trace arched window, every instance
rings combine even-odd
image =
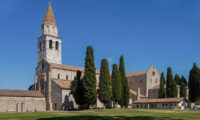
[[[16,106],[16,112],[19,112],[19,103],[17,103]]]
[[[40,52],[42,48],[42,43],[40,41],[39,46]]]
[[[58,79],[60,79],[60,74],[58,74]]]
[[[44,68],[44,63],[42,63],[42,71]]]
[[[66,75],[66,80],[68,80],[68,75]]]
[[[46,43],[44,39],[43,44],[43,50],[45,50]]]
[[[57,51],[59,49],[59,45],[58,41],[56,41],[56,44],[55,47]]]
[[[51,39],[49,42],[49,48],[52,49],[52,44],[53,44]]]
[[[24,103],[22,103],[21,106],[21,112],[24,112]]]

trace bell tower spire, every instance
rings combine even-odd
[[[56,25],[56,23],[54,15],[51,4],[51,3],[50,1],[46,12],[45,17],[43,21],[43,24],[47,23],[51,23]]]
[[[56,23],[56,22],[53,11],[52,7],[50,1],[44,18],[42,26],[42,35],[47,35],[58,36],[58,29]]]
[[[62,64],[61,53],[61,39],[62,38],[58,37],[58,29],[54,15],[53,10],[51,4],[51,2],[50,1],[44,18],[43,22],[41,26],[41,37],[38,38],[38,63],[44,59],[45,60],[52,63]]]

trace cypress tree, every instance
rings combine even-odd
[[[195,102],[199,100],[200,98],[200,71],[195,62],[193,65],[193,67],[190,71],[189,78],[189,85],[188,83],[189,87],[189,99],[191,102]]]
[[[172,97],[176,98],[177,96],[178,98],[178,90],[177,83],[173,80],[172,95]]]
[[[35,90],[35,84],[33,84],[29,86],[28,90]]]
[[[182,97],[186,98],[187,93],[186,90],[186,83],[185,82],[186,80],[183,75],[181,78],[180,91],[180,97]]]
[[[102,59],[100,72],[99,83],[99,87],[98,96],[100,101],[105,104],[110,102],[111,100],[111,81],[109,69],[107,60],[106,59]]]
[[[167,79],[166,84],[167,82],[166,93],[168,98],[178,97],[177,96],[177,94],[178,92],[176,83],[173,79],[172,69],[169,67],[167,69]]]
[[[181,78],[181,82],[183,82],[186,86],[187,88],[187,81],[183,75]],[[182,79],[183,76],[184,79]]]
[[[95,105],[96,103],[97,96],[96,91],[96,70],[94,60],[94,52],[92,46],[88,46],[87,49],[85,60],[85,71],[83,84],[84,92],[84,101],[85,99],[87,106],[88,104],[88,108],[91,105]]]
[[[181,79],[177,73],[174,78],[174,80],[178,86],[179,85],[181,84],[180,78]]]
[[[118,69],[118,65],[117,64],[113,64],[112,73],[111,83],[112,81],[111,85],[112,83],[112,99],[114,103],[114,108],[116,108],[118,103],[120,102],[121,96],[121,77],[120,73]]]
[[[125,82],[124,95],[124,107],[127,108],[128,108],[130,97],[130,93],[128,81],[126,76],[125,78]]]
[[[85,104],[84,100],[83,85],[83,80],[81,78],[81,71],[77,71],[76,76],[72,82],[71,83],[71,87],[70,85],[71,89],[71,93],[73,96],[75,100],[76,104],[80,105],[84,105]]]
[[[122,55],[120,58],[120,65],[119,70],[121,75],[121,79],[122,91],[121,89],[122,93],[121,95],[122,95],[120,103],[121,107],[123,107],[127,108],[129,103],[130,94],[129,93],[129,89],[128,82],[126,76],[125,70],[124,59]]]
[[[159,98],[165,98],[166,96],[166,91],[164,86],[165,84],[165,77],[163,72],[161,73],[160,82],[159,94]]]
[[[173,78],[173,77],[172,73],[171,68],[167,68],[167,73],[166,86],[166,93],[168,98],[170,98],[172,96],[171,93],[171,87],[173,83],[172,84]]]

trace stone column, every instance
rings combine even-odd
[[[138,88],[137,91],[137,100],[141,99],[140,98],[140,88]]]

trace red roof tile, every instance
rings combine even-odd
[[[45,17],[43,21],[43,25],[45,23],[51,23],[56,24],[55,18],[53,12],[50,1],[48,7],[48,8],[46,12]]]
[[[53,79],[53,80],[60,88],[65,89],[72,89],[70,88],[71,84],[72,81],[68,80],[63,80]],[[96,84],[96,88],[98,91],[99,87],[99,84]]]
[[[49,63],[51,67],[56,68],[68,70],[73,71],[79,71],[84,72],[84,68],[80,67],[78,67],[66,65],[53,63]],[[100,74],[100,71],[98,70],[96,70],[96,74]]]
[[[183,98],[160,98],[156,99],[142,99],[136,100],[132,103],[134,104],[145,103],[177,103],[185,99]]]
[[[37,91],[33,91],[23,90],[12,90],[0,89],[0,96],[16,97],[44,97],[44,96],[41,92]]]
[[[67,80],[63,80],[53,79],[53,80],[57,85],[63,89],[70,89],[71,83],[71,81]]]
[[[143,75],[147,74],[148,71],[139,71],[141,72],[128,73],[126,75],[127,77],[132,76],[136,76]]]

